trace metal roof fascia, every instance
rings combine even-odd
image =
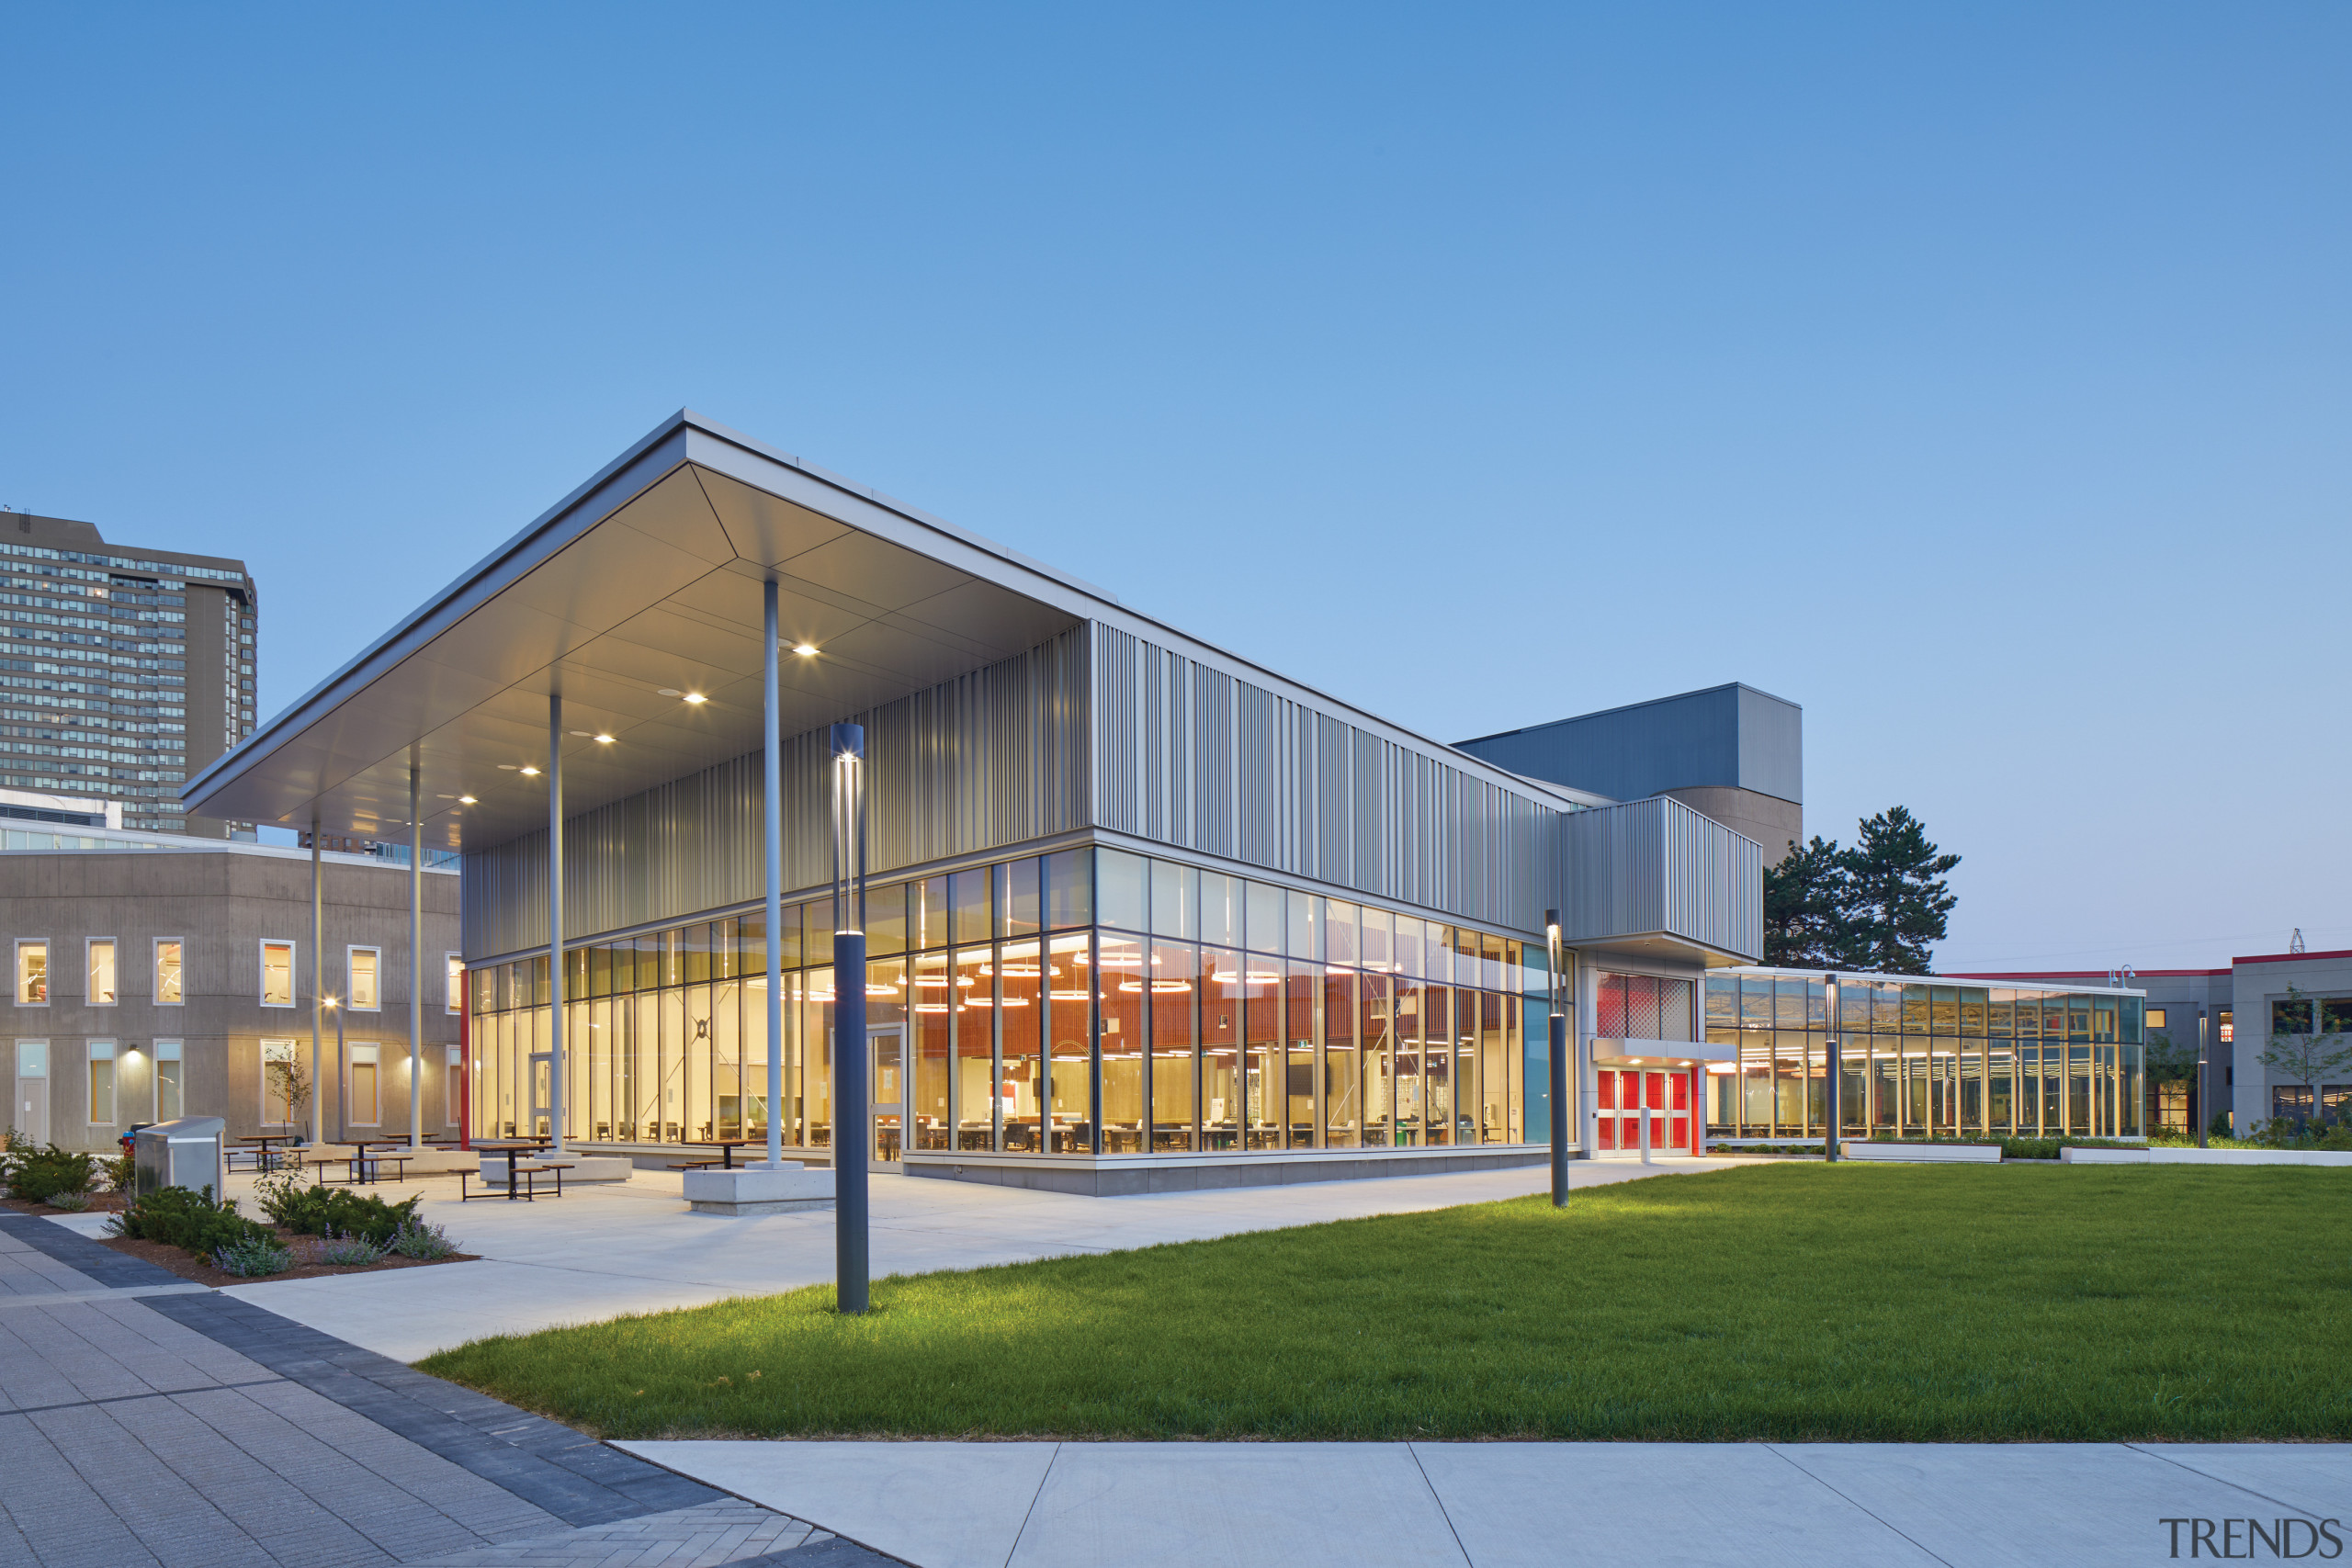
[[[1136,635],[1175,639],[1189,656],[1246,676],[1308,706],[1358,718],[1396,742],[1432,749],[1452,764],[1520,792],[1581,807],[1602,797],[1522,776],[1305,685],[1125,605],[1114,594],[971,532],[915,510],[683,408],[462,573],[424,604],[181,786],[180,799],[194,807],[246,773],[264,754],[306,728],[609,515],[683,462],[696,463],[865,531],[915,547],[904,536],[906,524],[942,536],[957,547],[944,561],[973,571],[977,563],[956,555],[984,555],[1014,569],[1015,581],[1001,571],[975,571],[998,584]],[[863,524],[842,515],[843,501],[874,513]]]
[[[883,517],[910,521],[1081,596],[1079,602],[1057,599],[1051,587],[1031,581],[1008,581],[1001,573],[980,573],[995,582],[1069,611],[1076,615],[1170,646],[1191,658],[1269,688],[1295,702],[1353,721],[1396,743],[1432,750],[1450,764],[1521,791],[1574,807],[1610,803],[1604,796],[1521,775],[1297,682],[1125,604],[1114,594],[965,529],[934,518],[710,422],[688,415],[693,429],[720,445],[689,439],[688,460],[897,543],[918,547]],[[861,521],[842,515],[837,495],[884,514]],[[773,467],[752,468],[724,460],[730,446]],[[974,563],[923,550],[970,571]],[[811,483],[823,487],[822,494],[806,489]]]
[[[685,458],[684,441],[668,462],[661,449],[684,428],[683,416],[675,416],[518,532],[233,749],[226,752],[181,787],[181,800],[196,807],[258,761],[265,752],[326,716],[326,712],[393,668],[606,517]],[[591,509],[583,505],[592,496],[642,468],[643,481],[622,490],[605,505]]]

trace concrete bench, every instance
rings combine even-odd
[[[1849,1140],[1841,1142],[1840,1154],[1847,1159],[1912,1163],[1999,1162],[2003,1153],[1998,1144],[1973,1144],[1881,1143]]]
[[[2067,1164],[2170,1164],[2222,1166],[2284,1165],[2352,1167],[2352,1151],[2272,1149],[2204,1149],[2179,1147],[2119,1148],[2087,1148],[2062,1147],[2059,1158]]]
[[[774,1168],[762,1164],[724,1168],[688,1169],[683,1176],[684,1195],[693,1212],[737,1216],[819,1209],[832,1206],[835,1199],[834,1176],[832,1169],[808,1169],[798,1162],[786,1162]]]

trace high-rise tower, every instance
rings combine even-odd
[[[123,826],[224,837],[235,824],[184,816],[177,797],[181,782],[253,732],[258,604],[254,581],[243,561],[142,547],[109,545],[91,523],[0,511],[0,785],[120,801]]]

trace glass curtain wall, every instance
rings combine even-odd
[[[1544,1026],[1542,953],[1500,934],[1449,926],[1118,851],[1078,849],[874,888],[868,897],[868,1025],[905,1027],[908,1150],[1076,1155],[1412,1146],[1525,1142],[1530,1113],[1523,1020]],[[566,1138],[624,1145],[765,1140],[772,1115],[794,1147],[831,1146],[834,984],[830,900],[786,905],[776,941],[784,984],[783,1038],[768,1040],[764,916],[756,911],[589,943],[566,953]],[[482,1137],[549,1130],[543,1078],[552,992],[547,958],[470,969],[472,1128]],[[768,1103],[770,1052],[781,1062],[783,1100]]]
[[[2140,998],[1856,976],[1840,977],[1838,1028],[1841,1118],[1848,1136],[1951,1137],[2001,1136],[2136,1138],[2144,1136],[2143,1000]],[[1716,1137],[1819,1139],[1825,1129],[1828,1027],[1826,987],[1820,975],[1742,971],[1706,978],[1705,1023],[1709,1042],[1736,1047],[1736,1060],[1715,1065],[1709,1077],[1708,1131]]]

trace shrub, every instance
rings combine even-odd
[[[59,1193],[88,1193],[96,1179],[99,1164],[95,1156],[85,1152],[63,1150],[52,1144],[40,1150],[23,1148],[11,1151],[7,1158],[6,1182],[14,1197],[44,1202]]]
[[[256,1186],[255,1199],[262,1211],[281,1226],[305,1235],[360,1237],[379,1246],[389,1243],[405,1225],[413,1222],[421,1198],[413,1196],[398,1203],[388,1203],[379,1197],[316,1184],[304,1188],[294,1176],[282,1174],[263,1179]]]
[[[390,1241],[379,1243],[358,1235],[340,1235],[330,1229],[316,1248],[317,1260],[329,1266],[363,1267],[380,1262],[390,1250]]]
[[[68,1213],[80,1213],[87,1210],[91,1201],[88,1194],[78,1192],[56,1192],[47,1200],[49,1206]]]
[[[274,1235],[266,1233],[217,1247],[211,1256],[215,1266],[229,1273],[242,1277],[257,1277],[277,1274],[290,1269],[295,1261],[292,1252],[277,1242]]]
[[[135,1154],[127,1149],[116,1156],[100,1162],[100,1168],[106,1179],[107,1190],[129,1196],[135,1189]]]
[[[450,1257],[458,1251],[457,1245],[440,1225],[412,1220],[396,1233],[390,1245],[391,1251],[406,1258],[427,1260]]]
[[[175,1246],[199,1258],[213,1257],[224,1248],[234,1248],[246,1244],[277,1246],[276,1233],[268,1226],[240,1216],[233,1200],[214,1201],[209,1185],[199,1192],[178,1187],[164,1187],[133,1201],[122,1214],[121,1235]]]

